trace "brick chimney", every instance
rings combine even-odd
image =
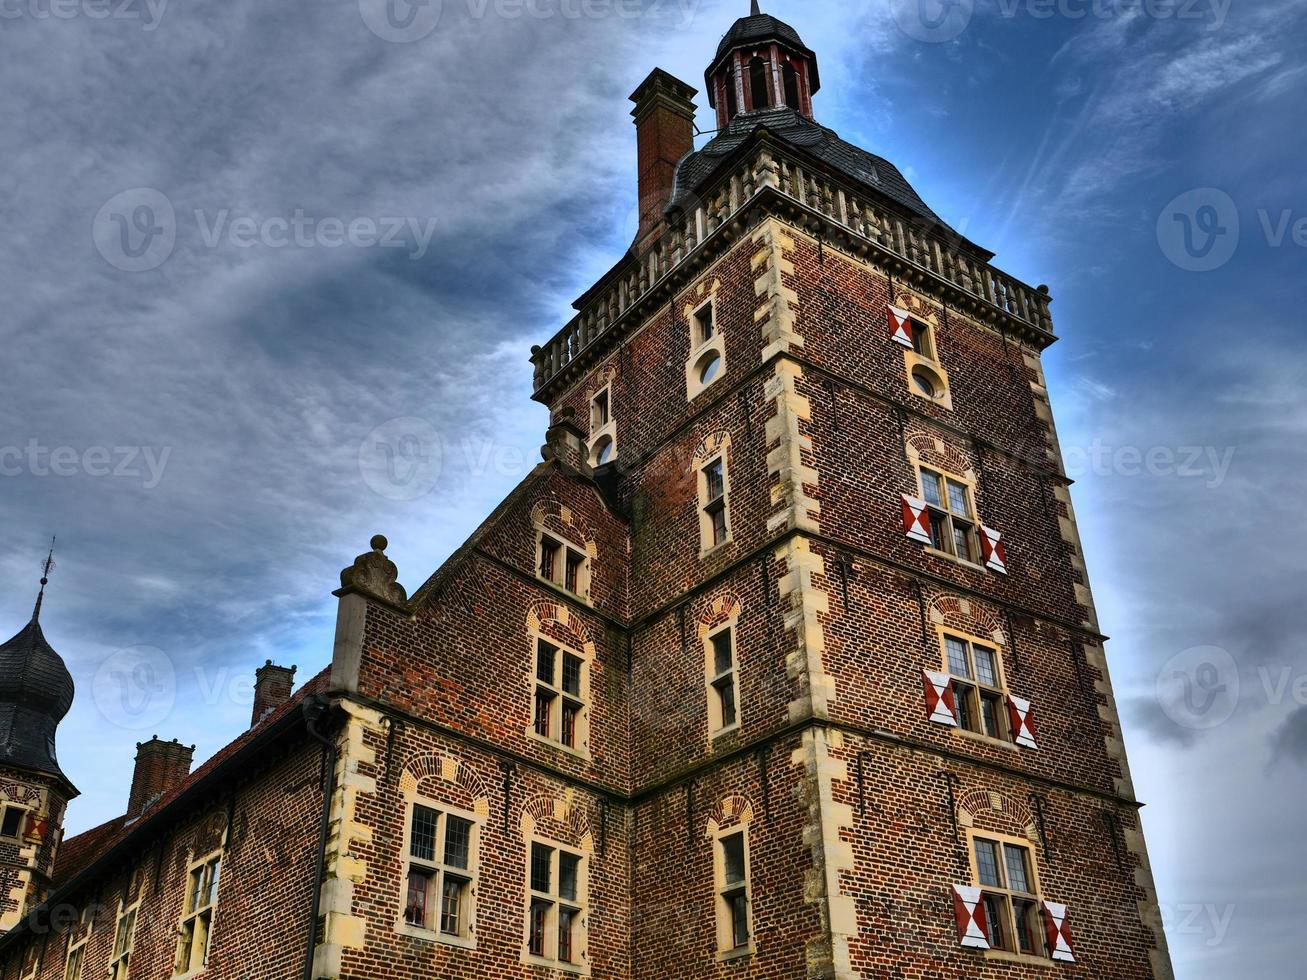
[[[164,794],[178,785],[189,776],[195,747],[181,745],[176,739],[168,742],[160,740],[156,734],[150,741],[136,744],[138,749],[126,817],[132,819],[138,817]]]
[[[641,240],[659,223],[672,195],[676,164],[693,149],[695,106],[692,100],[698,91],[661,69],[655,69],[630,97],[636,106],[632,112],[637,130],[640,223],[636,242]]]
[[[251,727],[257,725],[272,712],[279,708],[290,699],[293,689],[294,678],[297,668],[294,664],[289,668],[277,665],[270,660],[256,671],[256,677]]]

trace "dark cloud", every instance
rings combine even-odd
[[[1271,736],[1271,743],[1274,760],[1278,762],[1291,762],[1301,766],[1307,766],[1307,706],[1301,706],[1296,708]]]

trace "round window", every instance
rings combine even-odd
[[[614,444],[612,439],[606,437],[594,448],[594,465],[602,466],[612,461],[614,454]]]
[[[712,352],[700,361],[698,372],[700,384],[706,385],[715,380],[721,368],[721,358],[716,352]]]
[[[912,377],[913,383],[919,393],[929,398],[936,398],[938,393],[938,388],[934,379],[931,373],[920,367],[913,370]]]

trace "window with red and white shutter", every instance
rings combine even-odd
[[[950,675],[938,672],[923,671],[923,680],[926,703],[927,717],[931,722],[950,727],[958,727],[955,699],[955,695]]]
[[[1010,725],[1013,742],[1018,745],[1033,749],[1038,749],[1033,714],[1033,708],[1030,701],[1008,694],[1008,708]]]
[[[992,570],[1007,575],[1006,554],[1001,533],[982,524],[980,524],[980,541],[983,559],[986,566]]]
[[[909,538],[928,545],[932,543],[930,517],[927,503],[923,500],[904,494],[902,498],[902,512],[905,534]]]
[[[991,949],[988,939],[989,930],[982,890],[977,887],[954,885],[953,890],[953,899],[957,932],[959,943],[962,947],[985,950]]]
[[[910,349],[914,348],[913,339],[913,328],[910,314],[906,311],[889,304],[887,308],[888,327],[890,339],[899,344]]]
[[[1052,959],[1065,962],[1076,962],[1067,919],[1068,910],[1066,905],[1045,901],[1043,905],[1043,915],[1047,942],[1050,955]]]

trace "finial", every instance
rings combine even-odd
[[[752,0],[751,13],[752,16],[760,16],[761,14],[759,0]]]
[[[53,550],[56,538],[52,537],[51,545],[47,558],[44,563],[42,577],[40,580],[40,589],[35,603],[32,621],[35,622],[39,619],[39,614],[42,607],[45,588],[49,580],[49,575],[55,566],[53,555]]]

